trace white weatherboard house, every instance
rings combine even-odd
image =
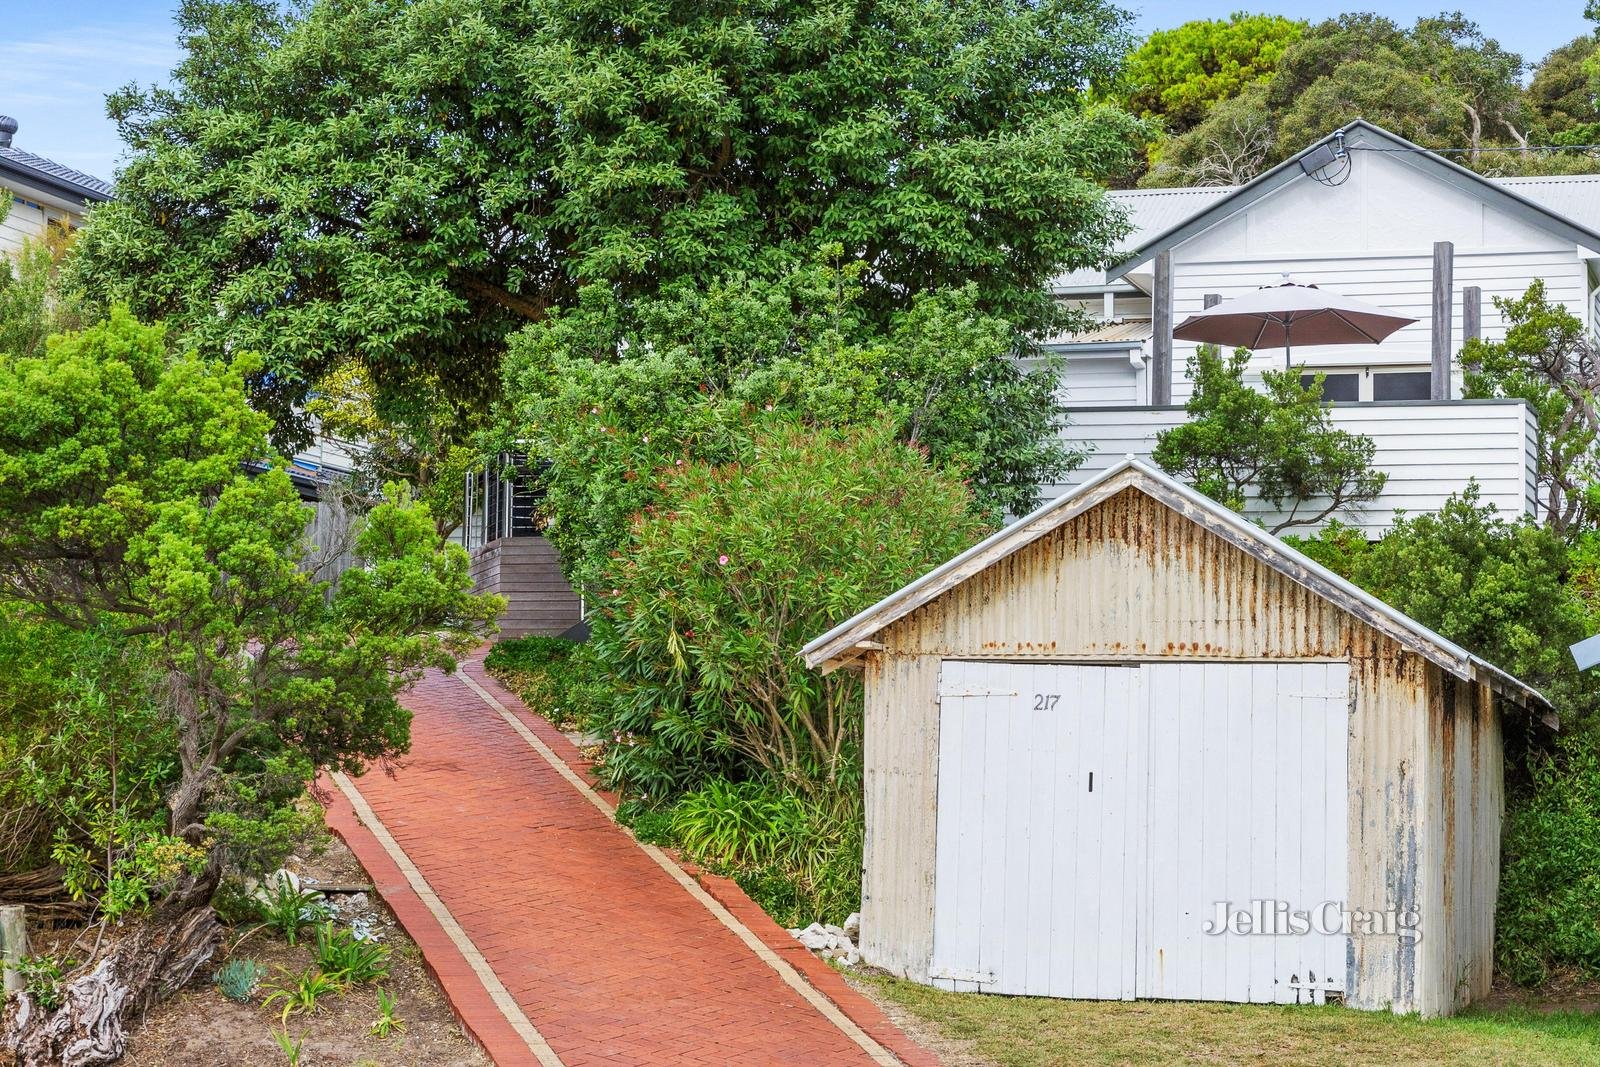
[[[1281,281],[1285,275],[1419,319],[1378,346],[1295,347],[1295,360],[1326,374],[1335,424],[1375,439],[1375,464],[1391,476],[1382,498],[1363,513],[1338,516],[1377,534],[1392,522],[1394,510],[1431,511],[1475,476],[1485,500],[1514,516],[1535,511],[1534,424],[1521,402],[1463,402],[1455,357],[1467,336],[1503,337],[1504,328],[1491,298],[1520,296],[1534,279],[1543,279],[1549,296],[1594,328],[1600,275],[1600,176],[1487,179],[1364,121],[1357,121],[1240,187],[1134,190],[1109,194],[1128,211],[1134,230],[1110,269],[1077,271],[1054,280],[1054,293],[1100,320],[1091,331],[1059,338],[1056,347],[1069,360],[1063,386],[1071,415],[1067,436],[1095,449],[1089,461],[1047,496],[1082,483],[1130,452],[1148,457],[1158,431],[1181,421],[1189,387],[1184,368],[1194,345],[1171,340],[1171,326],[1205,307],[1208,297],[1226,299]],[[1281,349],[1256,352],[1252,370],[1283,366]]]
[[[5,206],[9,193],[9,209],[0,211],[0,257],[15,254],[26,238],[41,239],[53,230],[68,233],[81,224],[87,207],[110,199],[114,191],[110,183],[15,146],[13,142],[19,127],[17,119],[0,114],[0,209]]]
[[[802,652],[811,667],[865,671],[865,839],[861,950],[865,961],[918,981],[960,990],[1097,999],[1181,999],[1271,1003],[1343,1003],[1366,1009],[1445,1015],[1489,992],[1502,810],[1503,730],[1525,729],[1551,709],[1539,693],[1335,576],[1258,527],[1141,462],[1126,459],[813,641]]]

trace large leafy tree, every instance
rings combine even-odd
[[[1465,150],[1460,161],[1483,168],[1508,169],[1522,161],[1504,153],[1524,147],[1526,122],[1520,81],[1524,62],[1458,14],[1424,18],[1408,29],[1380,15],[1346,14],[1311,27],[1285,48],[1271,80],[1253,83],[1184,133],[1162,146],[1146,184],[1196,184],[1247,180],[1354,118],[1363,117],[1426,147]]]
[[[1053,312],[1042,285],[1054,270],[1096,262],[1121,230],[1094,179],[1128,160],[1133,118],[1087,102],[1086,86],[1109,79],[1127,50],[1126,14],[1104,0],[798,2],[790,0],[634,3],[615,0],[320,0],[293,6],[269,0],[185,0],[177,18],[186,55],[166,88],[122,91],[110,103],[131,152],[117,201],[98,210],[81,242],[79,274],[98,296],[126,299],[141,316],[165,318],[205,355],[255,349],[267,360],[253,387],[291,439],[299,405],[329,369],[359,362],[376,387],[381,410],[407,404],[415,374],[426,373],[444,401],[476,408],[494,388],[502,340],[514,328],[575,303],[584,284],[601,285],[623,300],[736,270],[763,274],[834,242],[868,265],[866,307],[885,318],[927,290],[972,283],[983,307],[1026,329],[1044,329]]]
[[[1600,120],[1600,114],[1590,83],[1589,67],[1600,46],[1592,32],[1582,35],[1550,52],[1536,67],[1526,95],[1530,115],[1531,137],[1542,142],[1580,127],[1586,130]]]
[[[683,462],[723,462],[741,447],[749,410],[778,411],[821,426],[880,424],[939,466],[969,478],[979,510],[992,521],[1033,508],[1040,484],[1056,481],[1082,457],[1064,446],[1055,430],[1061,415],[1054,364],[1028,372],[1016,361],[1013,331],[1005,321],[980,312],[975,287],[922,295],[877,332],[866,328],[861,264],[812,263],[773,280],[733,277],[706,288],[681,285],[655,299],[624,304],[606,291],[590,288],[583,303],[513,337],[506,365],[510,437],[544,461],[545,510],[556,519],[548,532],[576,583],[597,591],[612,553],[623,550],[632,517],[657,503],[661,489],[651,472]]]
[[[257,856],[320,768],[355,771],[408,747],[409,715],[395,697],[428,666],[446,667],[479,640],[503,602],[472,594],[465,552],[440,543],[426,510],[403,498],[379,504],[365,520],[356,545],[363,563],[330,585],[307,567],[307,510],[267,443],[268,419],[246,403],[245,381],[260,362],[244,352],[226,361],[169,355],[162,327],[141,325],[120,307],[102,325],[52,339],[42,355],[0,355],[0,626],[38,625],[109,641],[120,669],[86,672],[82,697],[51,708],[61,732],[83,751],[115,721],[139,735],[119,742],[113,725],[108,758],[145,766],[148,809],[77,834],[68,809],[55,845],[75,893],[97,895],[106,914],[122,919],[155,904],[152,919],[105,941],[106,957],[86,960],[57,1011],[24,999],[9,1020],[5,1039],[22,1064],[61,1062],[64,1047],[77,1041],[71,1063],[108,1063],[121,1052],[121,1013],[143,1013],[157,997],[183,984],[210,955],[218,927],[207,903],[226,864],[242,850]],[[60,775],[29,761],[40,794],[75,804],[94,782],[77,759],[65,757],[50,766],[81,767],[72,790],[50,786]],[[10,732],[12,709],[0,707],[0,732]],[[24,635],[38,654],[50,643]],[[165,745],[164,759],[150,756],[150,745]]]
[[[1128,108],[1144,117],[1159,119],[1169,133],[1182,133],[1199,123],[1215,105],[1273,77],[1286,47],[1299,38],[1305,24],[1279,15],[1236,13],[1226,19],[1192,20],[1172,29],[1152,32],[1129,58],[1123,77]]]

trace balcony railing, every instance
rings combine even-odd
[[[1345,512],[1334,516],[1376,537],[1393,524],[1397,510],[1412,514],[1437,511],[1448,497],[1476,479],[1482,504],[1492,504],[1509,517],[1536,513],[1536,429],[1532,410],[1522,400],[1346,402],[1331,406],[1335,426],[1374,439],[1374,466],[1389,476],[1381,497],[1359,512]],[[1086,481],[1130,453],[1149,460],[1159,432],[1186,420],[1181,406],[1147,407],[1122,406],[1071,408],[1063,438],[1090,449],[1090,457],[1061,484],[1045,490],[1045,499]],[[1246,512],[1271,527],[1283,517],[1262,504]],[[1301,507],[1301,514],[1315,514],[1320,507]]]

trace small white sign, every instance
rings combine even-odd
[[[1569,650],[1577,664],[1578,669],[1586,670],[1600,663],[1600,635],[1596,635],[1572,645]]]

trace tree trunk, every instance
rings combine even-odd
[[[141,923],[108,950],[93,968],[65,983],[63,1004],[52,1012],[39,1007],[32,994],[24,993],[12,999],[4,1018],[3,1046],[14,1053],[19,1067],[94,1067],[115,1062],[125,1053],[127,1022],[140,1020],[150,1007],[188,983],[214,955],[220,941],[221,925],[209,904],[186,911],[174,919],[159,914]]]

